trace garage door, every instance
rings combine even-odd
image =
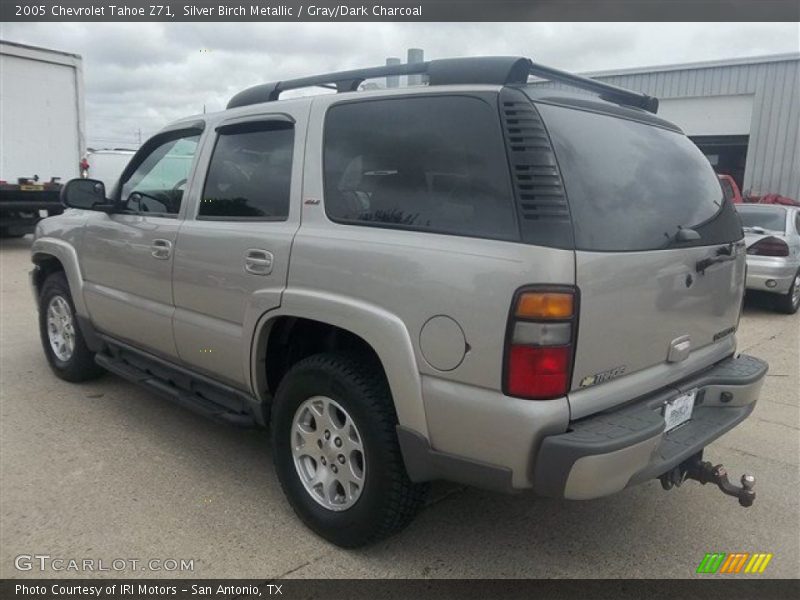
[[[753,95],[731,95],[724,96],[660,99],[658,115],[674,123],[683,129],[688,136],[716,136],[749,135],[753,108]]]

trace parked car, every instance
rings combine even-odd
[[[273,461],[283,489],[297,514],[315,533],[349,548],[377,540],[403,528],[421,507],[430,480],[443,479],[504,491],[532,490],[539,495],[572,499],[595,499],[657,477],[666,489],[690,479],[713,483],[747,507],[754,501],[753,477],[730,483],[723,469],[701,460],[704,447],[747,418],[755,404],[768,367],[762,360],[737,353],[735,336],[745,284],[745,251],[740,221],[705,157],[676,126],[656,116],[657,99],[512,57],[442,60],[353,71],[260,85],[237,94],[223,112],[179,120],[143,144],[110,192],[91,178],[69,181],[62,198],[72,210],[39,224],[31,252],[43,350],[58,377],[78,382],[112,370],[199,412],[234,424],[270,426]],[[427,74],[428,86],[356,91],[365,78]],[[316,85],[337,88],[340,93],[279,100],[282,91]],[[569,84],[596,96],[527,84],[529,74]]]
[[[780,310],[789,314],[796,313],[800,307],[800,209],[771,204],[745,204],[737,207],[743,223],[747,248],[747,288],[777,294],[777,306]]]

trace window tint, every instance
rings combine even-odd
[[[272,122],[255,124],[221,131],[211,159],[199,210],[199,217],[242,218],[255,218],[285,220],[289,212],[294,130],[290,124]]]
[[[180,137],[166,141],[159,145],[141,162],[122,187],[121,197],[127,211],[140,213],[175,214],[179,212],[183,195],[200,135],[196,134],[186,137]]]
[[[498,239],[518,239],[518,232],[515,221],[509,171],[497,108],[477,98],[448,96],[408,98],[350,103],[333,106],[327,114],[324,149],[325,212],[334,220],[385,227],[402,228]]]
[[[730,242],[741,238],[741,228],[732,203],[724,200],[720,182],[706,158],[690,140],[681,134],[655,126],[615,117],[539,103],[538,107],[548,128],[562,173],[573,221],[576,248],[600,251],[638,251],[664,248],[673,245],[705,245]],[[673,242],[679,227],[695,229],[702,239],[690,242]]]
[[[741,206],[738,211],[742,220],[743,226],[746,230],[750,228],[760,228],[766,230],[784,232],[786,220],[786,209],[775,207],[751,207]]]

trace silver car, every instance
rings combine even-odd
[[[139,149],[111,191],[93,179],[70,180],[61,196],[71,210],[40,222],[32,248],[34,288],[44,353],[57,376],[69,381],[84,381],[107,369],[196,411],[232,424],[270,427],[275,472],[293,509],[312,530],[340,546],[360,546],[402,529],[423,504],[429,481],[441,479],[506,491],[529,490],[543,496],[578,500],[603,497],[657,477],[666,489],[691,479],[714,484],[747,507],[755,499],[751,476],[738,485],[702,457],[704,447],[749,417],[759,396],[768,365],[737,351],[736,335],[745,283],[745,252],[741,222],[705,157],[677,126],[656,116],[657,99],[511,57],[485,57],[373,68],[257,85],[234,96],[225,111],[185,118],[159,132]],[[358,90],[364,79],[405,75],[424,72],[427,86]],[[528,84],[528,76],[546,77],[593,93],[576,93]],[[338,93],[280,99],[281,92],[317,85]]]
[[[781,311],[791,314],[796,313],[800,307],[800,208],[777,205],[739,204],[737,208],[742,220],[747,250],[747,274],[746,283],[747,289],[763,291],[778,295],[777,306]]]

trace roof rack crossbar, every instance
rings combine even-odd
[[[289,90],[310,87],[321,87],[341,92],[356,91],[365,80],[374,78],[418,74],[427,74],[429,85],[464,84],[484,84],[505,85],[526,83],[529,75],[563,83],[592,92],[609,101],[641,108],[653,113],[657,112],[658,100],[651,96],[535,63],[524,57],[477,57],[468,58],[442,59],[424,62],[390,65],[345,71],[262,84],[247,89],[235,95],[227,104],[228,109],[259,103],[278,100],[281,93]]]
[[[345,71],[294,79],[263,84],[249,88],[235,95],[227,104],[228,109],[257,103],[277,100],[281,93],[289,90],[310,87],[320,87],[338,90],[336,92],[355,91],[362,82],[368,79],[383,77],[427,73],[429,62],[415,63],[383,66]]]
[[[652,96],[582,76],[535,63],[531,63],[530,74],[550,81],[563,83],[577,88],[596,93],[603,99],[620,104],[641,108],[655,114],[658,109],[658,99]]]

